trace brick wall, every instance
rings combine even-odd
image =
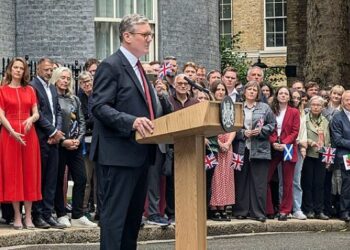
[[[18,56],[29,55],[30,59],[36,60],[41,57],[46,56],[63,63],[73,63],[76,59],[82,64],[87,58],[95,56],[94,21],[94,0],[17,0],[16,12],[17,34],[16,44]]]
[[[240,47],[240,51],[254,54],[258,55],[259,51],[264,51],[264,5],[265,1],[247,0],[232,0],[233,16],[233,30],[234,34],[238,33],[239,31],[243,32],[240,37],[241,39]],[[286,55],[281,56],[281,55],[275,57],[271,55],[264,53],[265,55],[260,57],[262,61],[269,66],[282,65],[286,65]],[[252,63],[256,62],[256,57],[250,59],[254,62]]]
[[[161,59],[165,56],[170,55],[177,56],[180,68],[188,61],[192,61],[205,66],[209,69],[220,68],[219,37],[219,28],[218,1],[214,0],[203,1],[197,0],[189,1],[180,0],[176,1],[158,1],[159,38],[159,58]]]
[[[15,2],[12,0],[1,0],[0,9],[0,58],[5,57],[12,57],[16,54],[15,45],[15,34],[16,30],[15,21]]]

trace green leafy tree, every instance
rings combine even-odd
[[[240,30],[239,32],[233,35],[230,39],[224,38],[220,39],[220,43],[221,65],[221,70],[222,70],[229,66],[233,67],[237,70],[240,81],[244,84],[246,83],[246,75],[250,65],[251,65],[251,60],[250,62],[247,58],[247,54],[242,52],[239,52],[240,47],[239,45],[241,41],[240,36],[242,33]]]

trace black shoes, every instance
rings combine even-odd
[[[240,220],[247,219],[247,216],[245,216],[239,215],[235,217],[236,219]]]
[[[214,221],[222,221],[221,216],[219,212],[213,212],[210,219]]]
[[[267,215],[267,218],[272,220],[275,219],[275,215],[273,214],[269,214],[271,215]]]
[[[67,227],[67,226],[58,222],[55,218],[51,216],[52,217],[50,217],[45,220],[47,224],[49,224],[51,228],[59,229],[63,229]]]
[[[312,212],[308,212],[306,215],[307,219],[315,219],[315,214]]]
[[[325,214],[321,212],[321,213],[315,215],[316,220],[317,219],[324,220],[329,220],[329,217],[325,215]]]
[[[287,219],[288,219],[286,214],[280,213],[279,217],[278,218],[279,221],[287,221]]]
[[[38,217],[34,219],[33,220],[33,224],[34,224],[36,228],[45,229],[49,229],[51,227],[50,224],[48,224],[42,217]]]
[[[228,215],[225,211],[220,211],[221,222],[222,221],[231,221],[230,217]]]
[[[348,213],[344,212],[346,213],[342,213],[340,217],[340,220],[342,220],[346,222],[350,222],[350,218]]]
[[[256,217],[255,220],[262,222],[266,222],[266,217]]]

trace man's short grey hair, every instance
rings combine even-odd
[[[262,75],[262,77],[264,77],[264,73],[263,69],[258,66],[253,66],[249,68],[247,74],[249,77],[251,74],[252,70],[257,69],[259,69],[261,71]]]
[[[184,78],[186,75],[183,73],[176,75],[175,80],[174,78],[174,82],[177,82],[177,79],[182,78]],[[186,81],[187,81],[187,80],[186,79]]]
[[[120,42],[123,42],[123,33],[126,32],[134,32],[135,30],[135,25],[141,24],[145,24],[149,23],[149,19],[146,17],[142,15],[138,14],[129,14],[125,16],[124,16],[119,26],[119,34]]]

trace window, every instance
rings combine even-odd
[[[286,0],[265,0],[265,47],[286,47],[286,35],[287,9],[287,5]]]
[[[219,24],[220,34],[220,38],[229,42],[232,36],[232,1],[230,0],[220,0],[219,4],[220,20]]]
[[[119,34],[119,25],[122,19],[126,14],[133,13],[138,13],[146,16],[150,21],[151,28],[155,33],[157,24],[156,22],[157,12],[156,8],[157,4],[157,0],[95,0],[95,25],[96,57],[99,59],[103,59],[116,51],[120,47]],[[150,61],[155,59],[156,51],[155,39],[151,43],[149,54],[140,59],[143,61]]]

